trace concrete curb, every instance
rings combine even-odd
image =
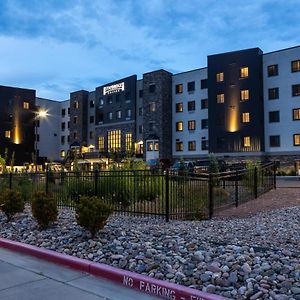
[[[159,297],[163,299],[186,300],[223,300],[227,298],[216,295],[206,293],[194,289],[160,280],[150,277],[103,264],[97,263],[49,250],[2,238],[0,238],[0,247],[32,256],[51,262],[70,267],[70,268],[103,278],[133,289],[135,289],[141,292]]]

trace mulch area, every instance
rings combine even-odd
[[[296,206],[300,206],[300,188],[277,188],[276,190],[272,190],[269,192],[262,195],[258,198],[254,200],[251,200],[236,207],[231,207],[227,209],[220,211],[215,212],[214,218],[244,218],[252,216],[257,213],[270,211],[283,208]]]

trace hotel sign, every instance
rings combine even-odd
[[[120,92],[125,90],[125,83],[123,82],[115,84],[108,86],[104,87],[103,90],[103,95],[104,95]]]

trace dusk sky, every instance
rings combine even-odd
[[[91,91],[100,85],[134,74],[141,78],[143,73],[162,68],[174,73],[206,66],[207,55],[248,48],[259,47],[265,52],[300,45],[300,0],[294,0],[222,0],[126,0],[122,1],[100,0],[0,0],[0,85],[23,87],[37,89],[37,96],[58,100],[68,99],[71,91],[83,89]]]

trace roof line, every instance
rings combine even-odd
[[[265,55],[270,54],[278,52],[285,51],[293,49],[298,48],[300,47],[300,45],[296,45],[298,46],[294,46],[282,49],[269,52],[262,54]]]
[[[174,74],[172,75],[174,76],[186,73],[191,72],[202,70],[207,69],[207,67],[200,67],[202,68],[192,69],[194,70],[185,71]]]

